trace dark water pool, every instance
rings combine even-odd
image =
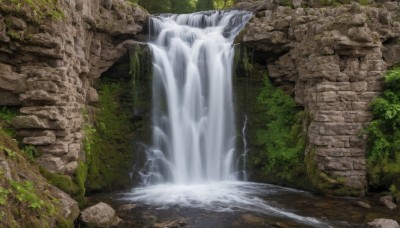
[[[377,203],[378,199],[372,196],[360,199],[356,198],[330,197],[315,195],[307,192],[265,184],[238,182],[225,182],[223,183],[215,183],[185,186],[169,185],[161,185],[135,189],[130,192],[124,192],[108,194],[101,194],[90,197],[89,204],[94,204],[101,201],[112,205],[116,210],[119,217],[124,220],[118,227],[364,227],[366,223],[376,218],[389,218],[399,221],[400,215],[398,210],[390,210]],[[370,209],[360,206],[360,201],[372,205]]]

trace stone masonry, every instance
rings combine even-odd
[[[134,43],[135,35],[140,31],[148,16],[147,12],[142,9],[123,0],[59,0],[57,4],[65,16],[60,19],[52,19],[48,17],[39,23],[34,22],[34,14],[24,5],[18,9],[9,2],[3,2],[0,6],[0,105],[12,105],[21,106],[21,115],[14,120],[18,135],[22,137],[25,144],[35,145],[41,154],[37,161],[51,172],[73,175],[78,165],[78,160],[82,155],[82,142],[83,134],[82,130],[84,105],[96,102],[98,98],[96,90],[92,87],[95,80],[115,62],[125,54],[129,46]]]
[[[345,179],[345,186],[358,191],[361,195],[365,192],[366,182],[366,139],[360,137],[361,131],[373,117],[368,104],[382,92],[383,75],[389,66],[400,62],[400,24],[399,20],[400,2],[387,2],[379,6],[364,6],[354,3],[335,7],[315,8],[288,7],[280,6],[274,0],[253,3],[239,4],[238,8],[254,10],[255,15],[247,26],[241,41],[249,47],[254,47],[256,53],[261,53],[259,58],[267,65],[270,78],[277,84],[282,86],[294,96],[298,104],[308,110],[312,120],[308,130],[309,145],[307,153],[315,152],[318,169],[334,180],[338,178]]]

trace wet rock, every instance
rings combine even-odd
[[[379,199],[379,202],[383,205],[392,210],[397,208],[397,204],[394,203],[394,199],[393,196],[387,195],[389,196],[384,196]]]
[[[355,206],[363,208],[370,209],[372,208],[370,204],[366,202],[360,201],[358,201],[354,203],[354,207]]]
[[[298,8],[301,7],[302,1],[303,0],[293,0],[292,3],[294,8]]]
[[[98,227],[109,227],[118,225],[118,223],[122,221],[117,217],[113,208],[107,204],[102,202],[99,203],[91,207],[87,208],[81,212],[80,220],[84,223],[89,226]]]
[[[172,221],[168,221],[161,223],[156,224],[153,226],[160,228],[176,228],[185,227],[187,226],[187,222],[183,219],[177,219],[179,220]]]
[[[388,219],[376,219],[373,221],[368,223],[367,226],[369,228],[398,228],[400,227],[398,223],[394,220]]]
[[[247,223],[256,224],[263,224],[264,220],[263,218],[249,214],[246,214],[240,217]]]
[[[136,208],[136,204],[123,204],[125,205],[121,205],[118,209],[124,211],[131,210],[135,208]]]

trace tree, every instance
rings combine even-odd
[[[214,8],[213,0],[198,0],[197,3],[197,7],[196,7],[198,11],[213,10]]]

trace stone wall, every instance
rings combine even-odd
[[[294,96],[298,104],[310,112],[312,121],[308,129],[309,146],[307,153],[314,154],[318,165],[318,169],[328,175],[334,181],[339,179],[344,180],[344,185],[363,195],[366,185],[366,139],[360,137],[360,132],[372,118],[369,103],[382,92],[383,75],[389,66],[400,62],[400,24],[399,20],[400,2],[387,2],[382,7],[362,6],[356,3],[334,7],[318,8],[296,8],[280,6],[273,1],[259,1],[255,3],[239,4],[239,8],[254,10],[255,15],[245,29],[240,41],[253,48],[258,61],[266,65],[272,80]]]
[[[43,20],[36,20],[34,12],[30,11],[28,4],[17,7],[12,2],[2,2],[0,6],[0,105],[10,105],[21,106],[21,115],[14,120],[14,125],[25,144],[35,145],[41,154],[37,161],[51,172],[72,175],[78,166],[77,160],[84,155],[81,152],[83,134],[82,130],[84,105],[97,101],[98,97],[96,90],[92,87],[95,80],[126,52],[148,17],[147,12],[141,8],[122,0],[59,0],[57,7],[63,12],[63,17],[59,19],[48,17]]]

